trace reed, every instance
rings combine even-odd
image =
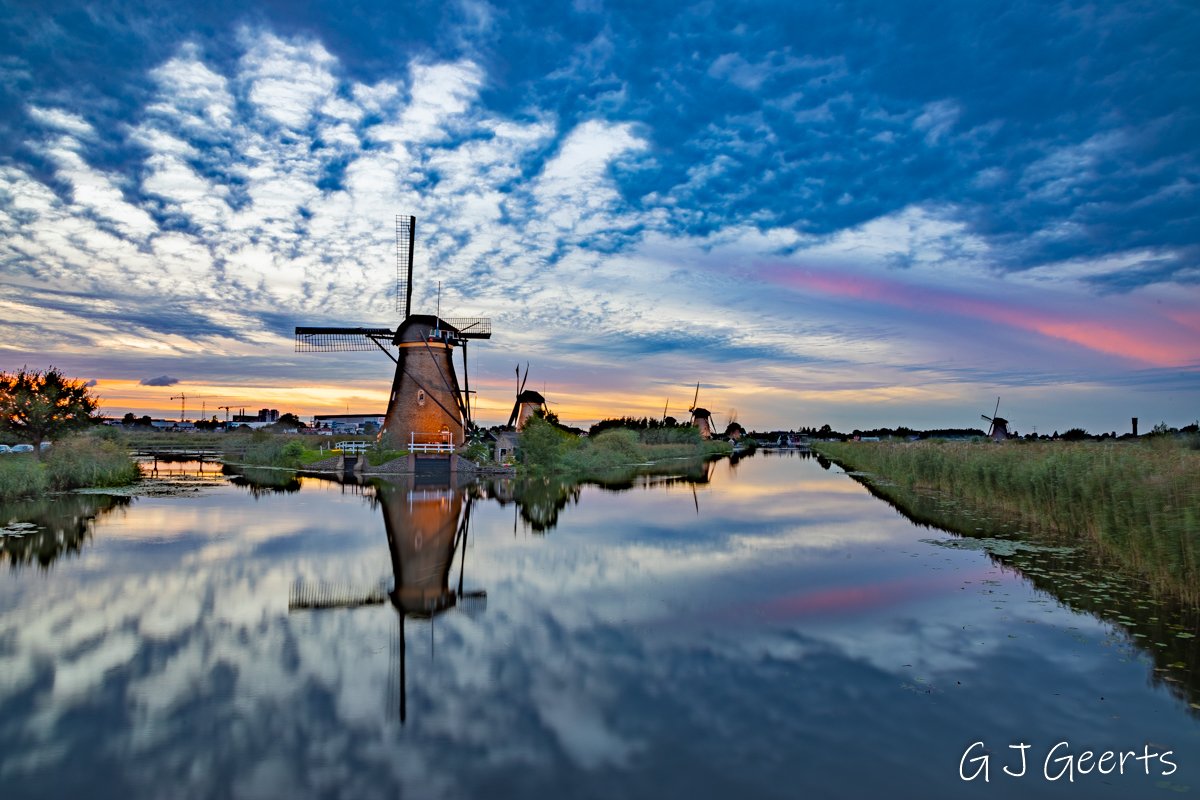
[[[50,448],[44,460],[47,479],[52,489],[63,490],[90,487],[109,487],[129,485],[138,479],[139,473],[137,466],[122,443],[102,437],[86,435],[60,441]]]
[[[1161,437],[1143,442],[1013,442],[1003,443],[926,441],[913,443],[819,443],[817,451],[849,470],[868,473],[869,483],[886,496],[903,501],[905,495],[933,493],[980,514],[1010,520],[1032,534],[1087,546],[1145,580],[1156,594],[1172,595],[1192,605],[1200,604],[1200,452],[1184,441]]]
[[[24,497],[31,497],[53,490],[63,491],[79,488],[123,486],[134,482],[139,474],[136,464],[121,443],[99,435],[84,434],[60,440],[47,450],[40,461],[35,454],[8,454],[0,457],[0,500],[12,500]]]
[[[33,453],[26,454],[0,454],[0,502],[36,495],[46,491],[48,484],[44,469]]]

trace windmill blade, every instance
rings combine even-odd
[[[981,414],[981,418],[990,422],[993,422],[993,417],[989,417]]]
[[[395,334],[391,329],[385,328],[313,327],[295,327],[295,352],[320,352],[371,351],[391,344]]]
[[[513,408],[509,418],[506,424],[507,427],[511,427],[514,426],[519,412],[519,400],[514,402]]]
[[[698,400],[698,393],[700,386],[699,380],[696,385],[696,388],[693,401],[689,410],[690,412],[696,408]]]
[[[524,392],[525,387],[527,380],[530,366],[528,362],[527,362],[525,374],[521,381],[518,393],[518,395]]]
[[[993,413],[993,417],[996,417],[998,414],[998,407],[1000,402],[1000,398],[998,395],[997,399],[995,409]]]
[[[452,318],[440,318],[443,324],[452,328],[464,339],[490,339],[492,335],[491,318],[461,317]]]
[[[401,320],[407,319],[411,312],[412,283],[416,220],[414,216],[404,215],[397,215],[395,219],[396,227],[396,300],[397,310],[401,315]]]

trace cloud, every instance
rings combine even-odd
[[[96,379],[91,379],[84,384],[85,387],[96,387],[100,382]]]
[[[615,369],[631,353],[658,379],[683,383],[707,364],[765,382],[767,352],[779,362],[772,380],[799,392],[803,366],[920,372],[929,382],[1006,379],[1015,364],[975,373],[984,346],[945,347],[978,321],[952,313],[936,338],[917,306],[871,301],[874,317],[821,291],[781,291],[776,277],[817,274],[849,284],[886,278],[896,297],[953,296],[957,302],[999,302],[1027,324],[986,317],[1041,384],[1063,373],[1062,355],[1087,350],[1086,369],[1111,377],[1131,352],[1148,364],[1176,363],[1195,337],[1167,346],[1164,324],[1139,321],[1152,296],[1175,315],[1196,297],[1200,119],[1171,89],[1200,81],[1196,65],[1171,47],[1122,48],[1117,43],[1160,29],[1195,30],[1196,13],[1145,8],[1118,15],[1045,14],[1019,3],[998,19],[973,10],[934,21],[897,7],[851,16],[838,9],[730,8],[733,28],[683,9],[649,15],[630,10],[546,11],[464,3],[440,16],[381,11],[376,30],[315,6],[293,17],[265,9],[251,20],[183,6],[156,20],[95,14],[104,47],[85,48],[72,29],[47,29],[34,14],[18,14],[13,29],[56,43],[54,62],[25,46],[8,62],[13,79],[2,87],[18,112],[0,121],[0,139],[14,155],[0,169],[0,356],[78,354],[121,366],[126,380],[184,359],[224,377],[262,373],[312,380],[313,364],[291,357],[288,341],[292,324],[394,324],[392,219],[398,212],[418,215],[416,308],[429,311],[440,299],[457,313],[493,315],[498,333],[475,366],[500,373],[487,359],[532,358],[583,374],[556,342],[578,341],[592,368]],[[366,362],[324,360],[319,374],[342,377]]]
[[[139,383],[144,386],[150,386],[159,387],[172,386],[181,383],[179,379],[165,375],[152,378],[142,379]]]

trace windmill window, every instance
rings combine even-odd
[[[419,406],[424,406],[426,399],[426,394],[423,389],[419,389],[417,393],[417,402]]]

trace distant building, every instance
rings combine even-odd
[[[382,414],[332,414],[330,415],[314,415],[313,420],[313,426],[317,431],[326,430],[340,434],[351,434],[374,433],[380,431],[386,416]]]
[[[194,423],[190,422],[159,419],[151,419],[151,426],[154,430],[171,431],[192,431],[196,430]]]
[[[231,427],[242,424],[257,423],[271,424],[279,420],[280,412],[276,409],[268,409],[264,408],[259,410],[257,414],[253,415],[245,414],[236,414],[232,416],[231,423]]]

